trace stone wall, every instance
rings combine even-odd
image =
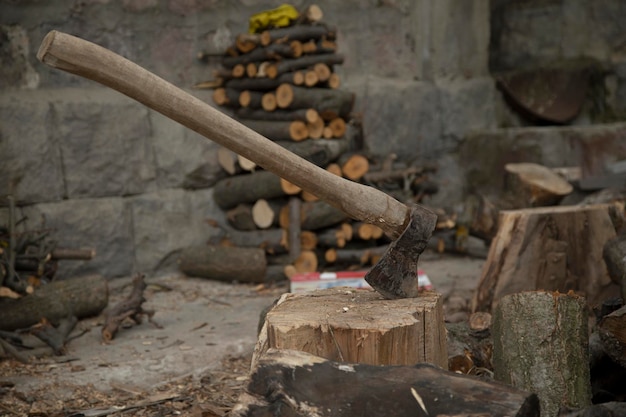
[[[245,32],[250,14],[275,7],[280,3],[250,0],[217,1],[207,0],[60,0],[55,2],[0,0],[0,156],[0,196],[14,194],[28,229],[45,228],[65,247],[96,247],[98,257],[90,262],[62,262],[60,274],[65,276],[96,271],[112,278],[138,271],[150,273],[175,269],[176,254],[185,246],[204,242],[219,231],[208,226],[207,219],[223,220],[223,214],[213,202],[211,188],[188,188],[189,178],[200,170],[204,176],[218,174],[215,144],[125,97],[91,82],[41,65],[35,55],[45,34],[54,29],[77,35],[117,52],[212,105],[211,92],[191,89],[194,84],[211,78],[211,71],[220,65],[217,59],[204,64],[196,59],[198,51],[223,52],[238,33]],[[317,2],[325,13],[324,22],[337,26],[339,50],[345,55],[345,63],[337,68],[343,87],[356,93],[355,113],[363,120],[366,147],[374,156],[395,152],[408,160],[439,162],[441,190],[430,203],[449,206],[461,198],[464,187],[464,162],[457,157],[460,143],[471,133],[522,123],[506,108],[490,74],[491,10],[498,5],[498,38],[512,37],[501,23],[513,18],[515,4],[550,2],[467,0],[324,0]],[[504,56],[493,62],[519,63],[522,58]],[[511,41],[500,41],[501,55],[509,50]],[[0,224],[6,223],[6,209],[0,208]],[[308,2],[296,1],[291,4],[302,9]],[[595,41],[580,47],[596,47]]]

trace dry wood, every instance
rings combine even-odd
[[[245,248],[259,248],[264,250],[267,255],[277,255],[286,253],[288,249],[288,238],[286,232],[280,229],[268,229],[266,230],[252,230],[246,231],[228,230],[220,243],[223,246],[231,246]]]
[[[296,186],[298,185],[293,184],[286,180],[281,178],[280,180],[281,186],[285,194],[290,195],[296,195],[300,193],[301,191],[300,187]]]
[[[300,141],[308,138],[309,134],[307,126],[304,122],[298,120],[292,121],[255,120],[241,119],[239,121],[250,128],[269,139],[274,141],[287,140]]]
[[[227,177],[219,181],[215,184],[213,193],[214,199],[218,206],[223,210],[228,210],[242,203],[253,203],[260,199],[270,199],[283,196],[286,194],[280,177],[268,171],[260,170],[251,173]]]
[[[17,299],[4,299],[0,306],[0,330],[12,330],[30,327],[40,321],[42,317],[55,324],[58,320],[74,315],[79,319],[98,315],[108,304],[108,286],[106,278],[100,275],[88,275],[90,276],[79,277],[63,280],[57,280],[39,287],[32,293]]]
[[[320,5],[312,4],[306,7],[300,14],[300,15],[296,21],[296,24],[309,24],[316,23],[321,21],[324,15],[322,9],[318,6]]]
[[[258,67],[256,63],[247,63],[249,64],[245,64],[246,74],[247,77],[252,78],[256,78],[259,73],[259,65]]]
[[[557,416],[561,407],[574,409],[591,405],[591,394],[588,343],[588,309],[585,299],[576,295],[542,291],[529,291],[503,296],[494,313],[492,330],[494,346],[493,357],[495,379],[522,389],[537,393],[540,400],[542,416]]]
[[[399,417],[431,416],[448,417],[479,417],[493,416],[536,417],[540,415],[539,402],[536,395],[486,379],[457,374],[426,363],[408,366],[376,366],[365,364],[347,364],[342,361],[330,361],[302,352],[291,350],[270,349],[254,368],[245,391],[232,411],[232,417],[249,417],[263,415],[279,417],[355,417],[359,416],[380,417],[394,416]],[[365,334],[364,339],[367,343],[369,335]]]
[[[322,137],[323,130],[325,126],[324,122],[318,114],[318,117],[316,121],[307,123],[307,129],[309,134],[309,138],[314,139],[318,139]]]
[[[29,332],[48,345],[53,351],[54,355],[63,355],[65,352],[65,346],[69,338],[70,334],[77,324],[78,320],[75,316],[71,315],[71,316],[61,319],[57,327],[53,326],[48,320],[44,318],[36,325],[30,328]]]
[[[572,185],[552,170],[544,166],[532,163],[510,163],[505,165],[505,170],[507,174],[505,178],[506,189],[513,208],[535,207],[542,206],[555,205],[565,196],[573,191]]]
[[[231,73],[232,71],[232,77],[235,78],[241,78],[245,76],[246,74],[246,66],[242,64],[238,64],[233,67]]]
[[[261,105],[262,109],[266,112],[272,112],[277,109],[277,103],[275,93],[271,92],[268,92],[264,94],[263,93]]]
[[[231,175],[235,175],[241,172],[241,168],[238,163],[237,158],[237,154],[229,149],[224,147],[220,147],[217,152],[217,157],[218,163],[227,173]]]
[[[319,86],[322,86],[333,89],[338,89],[341,85],[341,81],[340,76],[336,73],[332,73],[326,82]]]
[[[353,237],[355,236],[362,240],[376,240],[382,238],[384,235],[383,231],[380,227],[368,223],[360,222],[353,222]]]
[[[263,36],[259,34],[240,33],[236,36],[235,43],[235,48],[240,52],[245,54],[249,53],[253,50],[259,45],[263,44]]]
[[[56,248],[51,251],[50,255],[52,260],[90,260],[94,258],[96,254],[96,249],[80,249],[60,248]]]
[[[230,282],[235,281],[249,283],[260,283],[264,281],[266,274],[266,264],[265,250],[258,248],[236,247],[206,245],[194,246],[183,249],[178,262],[180,271],[189,276]]]
[[[232,76],[225,82],[224,87],[240,90],[269,91],[275,89],[283,83],[287,83],[296,85],[300,85],[304,84],[304,75],[301,71],[296,71],[283,74],[277,78],[273,79],[269,78],[232,78]]]
[[[332,54],[337,52],[337,43],[334,41],[321,38],[317,40],[312,39],[302,44],[302,54]]]
[[[302,250],[306,250],[313,251],[317,246],[318,242],[318,238],[316,233],[311,231],[300,231],[300,245]]]
[[[229,107],[236,108],[240,106],[239,101],[239,91],[231,88],[216,88],[213,93],[213,100],[217,105]]]
[[[303,202],[301,210],[302,210],[301,219],[301,228],[304,230],[317,230],[336,225],[346,220],[348,216],[340,210],[337,209],[320,200],[321,201]],[[288,209],[285,205],[281,211],[281,213],[279,221],[282,228],[288,228]]]
[[[286,42],[294,40],[307,41],[311,39],[319,39],[324,38],[332,40],[336,39],[336,29],[325,25],[295,25],[288,27],[268,30],[261,34],[262,40],[262,44],[266,45],[272,42]]]
[[[356,181],[360,180],[369,170],[369,162],[367,158],[363,155],[359,153],[345,153],[340,156],[338,162],[340,166],[343,176],[351,180]]]
[[[301,217],[301,200],[296,197],[290,197],[288,204],[288,210],[289,216],[288,223],[289,251],[290,257],[292,261],[297,259],[301,253]]]
[[[276,214],[274,210],[270,205],[266,199],[258,199],[254,204],[251,211],[253,220],[257,227],[261,229],[266,229],[274,225],[275,221]]]
[[[155,311],[144,309],[142,306],[146,300],[143,294],[147,286],[144,279],[145,274],[136,274],[132,280],[133,287],[131,292],[128,297],[106,311],[104,323],[101,332],[103,342],[110,342],[115,336],[123,324],[130,320],[136,324],[141,324],[143,317],[147,316],[149,321],[156,326],[161,327],[152,320]]]
[[[331,69],[330,69],[329,65],[323,62],[319,62],[314,64],[313,69],[316,74],[317,74],[319,82],[324,82],[328,81],[332,73]]]
[[[319,200],[319,198],[313,194],[309,192],[306,191],[302,191],[300,195],[301,199],[306,202],[310,202]]]
[[[294,260],[293,264],[295,268],[296,272],[300,273],[313,272],[317,271],[318,263],[317,255],[314,251],[308,250],[302,250],[298,256]]]
[[[603,348],[606,354],[615,362],[626,368],[626,305],[620,308],[603,317],[598,326],[598,331]]]
[[[565,292],[571,290],[584,294],[590,305],[595,305],[607,298],[613,297],[619,294],[619,287],[611,281],[602,257],[602,251],[605,243],[615,236],[615,229],[611,220],[612,205],[595,205],[533,208],[518,210],[504,210],[500,212],[498,232],[491,244],[487,259],[483,267],[480,281],[473,302],[473,311],[490,311],[504,295],[522,291],[543,289]]]
[[[342,153],[350,151],[352,144],[351,140],[347,138],[343,138],[338,140],[330,141],[325,140],[293,142],[277,141],[279,145],[313,163],[318,166],[327,166],[337,159]]]
[[[347,240],[344,232],[342,228],[335,227],[320,231],[317,234],[317,241],[320,246],[335,248],[343,248],[346,244]]]
[[[339,138],[343,137],[346,133],[346,123],[343,118],[339,117],[336,117],[329,122],[328,127],[330,128],[332,135],[333,138]]]
[[[306,55],[293,59],[285,59],[281,61],[271,63],[267,68],[266,73],[269,78],[276,78],[282,74],[293,71],[305,69],[318,64],[324,64],[328,66],[339,65],[344,62],[344,55],[336,53],[331,54],[324,54]],[[318,71],[318,77],[321,75]]]
[[[250,63],[257,63],[262,61],[275,60],[281,60],[283,57],[292,58],[299,56],[292,46],[289,44],[281,43],[277,43],[262,47],[258,47],[249,53],[240,55],[233,57],[224,57],[221,62],[224,67],[231,68],[238,64],[242,64],[246,65]]]
[[[341,117],[345,119],[349,119],[354,103],[354,93],[339,89],[315,88],[309,88],[299,87],[289,84],[281,84],[276,91],[277,104],[279,108],[286,109],[313,108],[326,120],[330,120],[334,118]]]
[[[240,204],[226,211],[226,218],[228,222],[231,226],[237,230],[245,231],[256,230],[257,227],[252,217],[252,206],[249,204]]]
[[[614,283],[620,285],[622,292],[622,298],[625,299],[624,294],[626,294],[626,234],[623,233],[613,238],[609,239],[605,244],[603,248],[603,258],[607,266],[607,270]]]
[[[357,266],[372,265],[377,262],[387,249],[387,246],[379,246],[375,247],[358,249],[338,248],[330,248],[325,253],[325,260],[330,263],[352,266]]]
[[[320,81],[318,74],[314,71],[313,70],[309,70],[304,73],[304,85],[307,87],[312,87],[319,83]]]
[[[302,121],[308,123],[315,123],[321,119],[318,113],[315,109],[299,109],[288,111],[290,110],[279,110],[271,111],[246,108],[241,107],[235,111],[235,115],[239,118],[243,119],[258,120],[289,121]],[[275,101],[274,102],[274,108],[276,108]]]
[[[427,362],[446,368],[448,358],[441,296],[436,293],[428,292],[419,297],[396,300],[385,300],[375,291],[340,288],[332,288],[301,294],[285,294],[268,313],[253,356],[253,365],[270,348],[298,350],[332,360],[379,365],[408,365]]]
[[[254,171],[257,167],[256,163],[240,155],[237,155],[237,162],[240,167],[245,171]]]
[[[262,92],[247,90],[245,90],[240,93],[239,98],[239,104],[241,107],[255,109],[259,109],[263,108],[262,104],[263,94]]]

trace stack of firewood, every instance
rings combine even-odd
[[[353,113],[354,94],[340,88],[340,79],[334,68],[343,63],[344,57],[337,52],[336,29],[321,22],[323,13],[318,6],[311,5],[286,27],[267,28],[260,32],[240,34],[221,60],[221,68],[214,72],[214,80],[197,86],[214,89],[213,101],[232,114],[235,119],[292,152],[333,173],[353,181],[366,183],[389,192],[400,194],[399,199],[415,201],[428,188],[426,178],[434,167],[417,167],[398,164],[394,155],[378,163],[364,151],[359,119]],[[222,147],[218,152],[218,162],[228,176],[214,185],[214,198],[219,207],[226,212],[229,226],[220,225],[224,230],[223,239],[218,243],[220,256],[213,252],[210,257],[220,264],[234,258],[234,270],[196,268],[207,260],[207,254],[187,252],[181,263],[181,269],[212,278],[234,278],[238,280],[275,280],[299,272],[360,267],[375,263],[388,242],[379,227],[352,221],[346,214],[229,150]],[[264,254],[236,254],[238,248],[262,247]],[[249,263],[236,262],[245,255]]]

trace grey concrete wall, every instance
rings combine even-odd
[[[0,51],[0,152],[4,157],[0,172],[0,195],[14,194],[21,214],[29,219],[22,225],[29,229],[48,229],[61,246],[97,248],[97,258],[88,262],[63,262],[60,273],[67,275],[97,271],[113,278],[136,271],[151,272],[175,268],[176,253],[186,245],[202,243],[218,232],[207,225],[207,219],[223,220],[223,213],[214,205],[211,188],[189,189],[186,181],[197,172],[218,176],[214,144],[129,99],[86,80],[44,66],[36,60],[36,53],[45,34],[52,29],[74,34],[115,51],[211,104],[210,91],[189,90],[194,83],[210,79],[212,69],[219,67],[219,60],[202,63],[197,60],[198,51],[223,52],[238,33],[245,32],[250,14],[277,6],[276,2],[245,0],[223,2],[171,0],[41,1],[0,1],[1,46]],[[431,160],[452,151],[468,130],[496,126],[494,106],[498,96],[488,73],[489,4],[488,0],[465,0],[460,8],[456,0],[387,1],[383,0],[319,1],[327,23],[339,28],[338,47],[347,59],[338,69],[344,88],[357,93],[356,113],[364,119],[365,145],[375,155],[394,151],[410,159]],[[294,1],[293,6],[304,8],[305,1]],[[0,220],[6,220],[6,209],[0,209]]]

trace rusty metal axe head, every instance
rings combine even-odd
[[[407,226],[398,238],[392,242],[376,265],[366,274],[365,279],[371,287],[388,299],[409,298],[417,297],[419,292],[418,273],[418,263],[419,257],[426,247],[429,239],[436,225],[437,215],[424,207],[416,205],[410,208],[410,216]]]

